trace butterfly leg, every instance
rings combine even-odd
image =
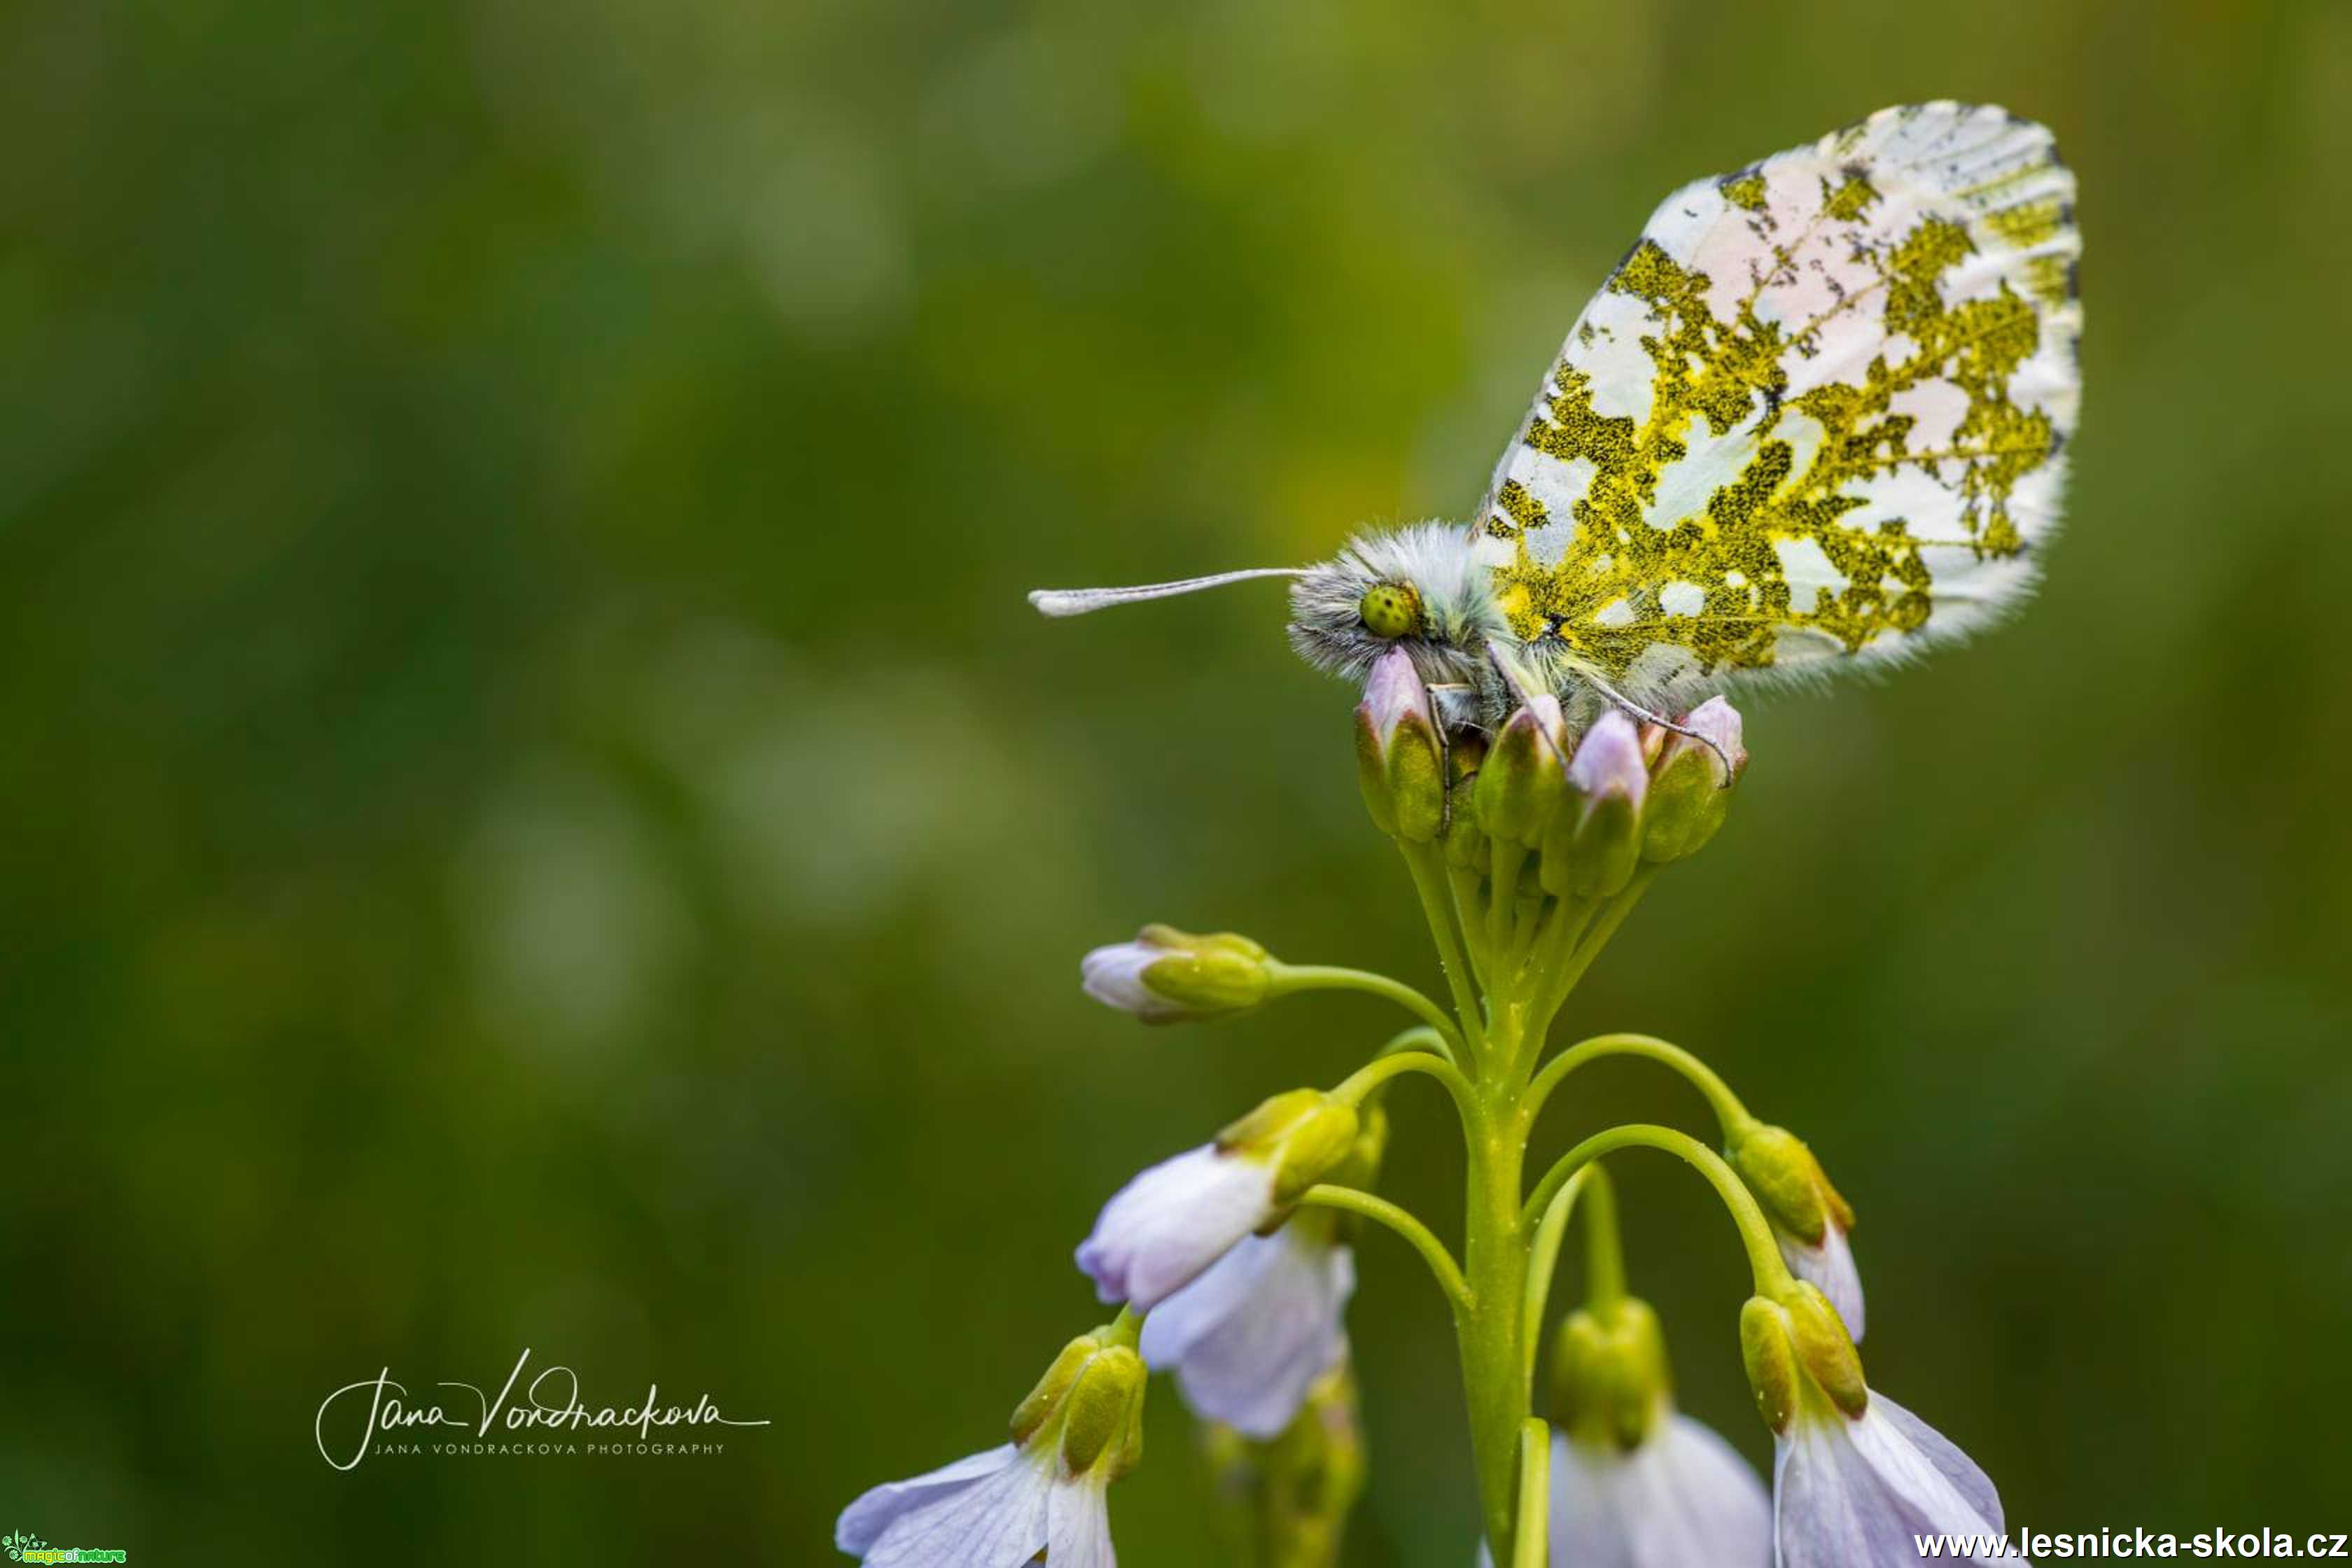
[[[1432,697],[1441,728],[1470,730],[1481,728],[1478,722],[1480,707],[1479,689],[1475,685],[1465,683],[1432,683],[1427,688]]]
[[[1719,743],[1692,729],[1644,708],[1596,677],[1587,674],[1582,677],[1612,704],[1634,719],[1656,725],[1670,732],[1697,741],[1713,751],[1724,765],[1724,783],[1718,787],[1728,788],[1737,770],[1733,760]]]
[[[1452,735],[1456,729],[1477,729],[1478,690],[1474,685],[1456,683],[1438,683],[1428,686],[1438,721],[1437,726],[1440,749],[1440,772],[1445,789],[1442,811],[1441,832],[1450,832],[1453,782],[1451,753]]]

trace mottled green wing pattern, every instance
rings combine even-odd
[[[1691,184],[1667,199],[1572,331],[1474,525],[1513,629],[1537,651],[1655,696],[1744,674],[1811,674],[1844,662],[1900,658],[1980,623],[2027,592],[2059,514],[2064,450],[2079,403],[2074,185],[2047,130],[1992,107],[1905,106],[1736,174]]]

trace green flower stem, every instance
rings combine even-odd
[[[1375,1055],[1375,1059],[1407,1052],[1428,1052],[1439,1055],[1458,1068],[1459,1062],[1448,1038],[1429,1025],[1412,1026],[1400,1032],[1381,1046]]]
[[[1524,1363],[1530,1395],[1549,1298],[1567,1226],[1574,1208],[1595,1177],[1604,1180],[1603,1167],[1595,1162],[1574,1173],[1544,1211],[1530,1246],[1530,1265],[1524,1292]]]
[[[1717,1074],[1689,1051],[1654,1037],[1622,1032],[1601,1035],[1575,1043],[1546,1064],[1529,1086],[1527,1097],[1530,1115],[1535,1115],[1563,1079],[1590,1062],[1610,1056],[1632,1056],[1657,1062],[1681,1074],[1706,1097],[1727,1137],[1753,1120],[1738,1098]]]
[[[1511,1562],[1516,1531],[1519,1429],[1530,1414],[1524,1311],[1528,1249],[1518,1222],[1528,1126],[1517,1101],[1519,1084],[1509,1076],[1481,1078],[1476,1112],[1464,1119],[1467,1146],[1465,1261],[1468,1298],[1456,1316],[1457,1338],[1486,1531],[1498,1562]],[[1490,1066],[1502,1068],[1517,1055],[1517,1010],[1497,1001],[1497,1033],[1490,1037]]]
[[[1118,1316],[1104,1333],[1105,1343],[1111,1346],[1121,1346],[1132,1350],[1139,1346],[1144,1316],[1136,1312],[1131,1306],[1122,1306]]]
[[[1540,1005],[1542,1016],[1548,1021],[1556,1015],[1591,965],[1642,898],[1662,868],[1645,863],[1618,894],[1601,901],[1582,927],[1567,939],[1567,950],[1556,964],[1548,963],[1542,967],[1554,972]]]
[[[1465,1116],[1475,1109],[1477,1095],[1470,1080],[1447,1058],[1427,1052],[1405,1051],[1391,1053],[1384,1052],[1328,1091],[1331,1098],[1354,1105],[1389,1080],[1406,1072],[1423,1072],[1443,1083]]]
[[[1625,1268],[1613,1184],[1603,1164],[1596,1161],[1583,1168],[1583,1173],[1590,1177],[1590,1191],[1584,1218],[1586,1247],[1586,1293],[1588,1303],[1604,1312],[1616,1307],[1626,1296]]]
[[[1469,1289],[1462,1270],[1440,1240],[1415,1216],[1399,1205],[1358,1189],[1322,1184],[1309,1187],[1298,1199],[1299,1205],[1341,1210],[1376,1221],[1399,1235],[1421,1253],[1458,1316],[1469,1306]]]
[[[1769,1222],[1754,1197],[1726,1161],[1705,1144],[1677,1130],[1646,1124],[1628,1124],[1608,1130],[1585,1140],[1559,1160],[1537,1186],[1523,1212],[1523,1223],[1530,1232],[1538,1227],[1539,1216],[1576,1172],[1606,1154],[1634,1146],[1657,1149],[1681,1157],[1709,1181],[1733,1218],[1747,1251],[1757,1293],[1776,1300],[1794,1289],[1794,1281],[1780,1256]]]
[[[1453,995],[1461,1037],[1475,1064],[1484,1055],[1483,1016],[1473,986],[1473,975],[1457,936],[1443,860],[1433,845],[1402,845]]]
[[[1491,973],[1496,960],[1507,957],[1511,945],[1512,926],[1521,870],[1528,857],[1528,849],[1515,842],[1498,838],[1489,841],[1490,884],[1485,938]]]
[[[1576,1169],[1544,1209],[1531,1245],[1531,1264],[1526,1289],[1527,1372],[1530,1388],[1550,1289],[1553,1283],[1568,1223],[1580,1202],[1584,1206],[1586,1251],[1585,1290],[1587,1304],[1605,1313],[1622,1300],[1626,1293],[1624,1263],[1613,1184],[1601,1162],[1594,1161]]]
[[[1268,959],[1269,996],[1281,996],[1311,990],[1351,990],[1381,997],[1411,1011],[1452,1045],[1457,1038],[1453,1022],[1434,1002],[1414,987],[1377,973],[1329,965],[1293,965]]]
[[[1550,1451],[1549,1428],[1542,1419],[1531,1416],[1521,1425],[1517,1537],[1512,1560],[1513,1568],[1546,1568],[1549,1552],[1549,1476]]]
[[[1446,861],[1444,868],[1445,886],[1449,889],[1456,917],[1465,931],[1474,932],[1479,929],[1474,921],[1474,916],[1481,920],[1480,879],[1476,873]],[[1472,973],[1482,994],[1491,986],[1483,945],[1474,942],[1470,953]]]

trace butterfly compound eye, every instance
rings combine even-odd
[[[1383,583],[1368,589],[1359,602],[1360,616],[1365,627],[1377,637],[1389,639],[1400,638],[1420,631],[1423,624],[1423,605],[1417,590],[1411,583]]]

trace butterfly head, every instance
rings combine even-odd
[[[1290,636],[1294,647],[1315,667],[1352,679],[1364,679],[1381,656],[1400,646],[1411,653],[1423,679],[1433,685],[1470,685],[1481,679],[1488,638],[1510,635],[1493,597],[1491,568],[1475,557],[1474,540],[1458,524],[1423,523],[1359,535],[1334,560],[1303,572],[1293,584]]]

